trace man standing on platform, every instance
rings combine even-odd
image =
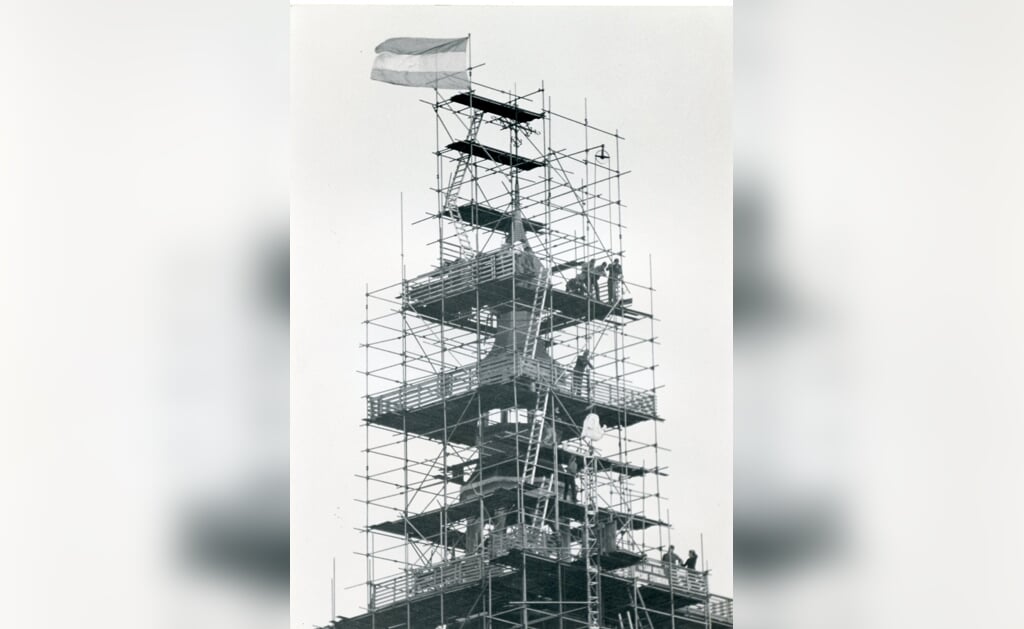
[[[569,461],[566,467],[566,473],[564,486],[564,490],[562,498],[575,503],[577,490],[576,479],[578,472],[578,465],[576,457],[570,457]]]
[[[613,304],[619,299],[619,293],[623,275],[622,266],[619,259],[616,257],[608,268],[608,278],[607,282],[608,302]]]
[[[594,368],[590,358],[589,350],[585,350],[578,356],[573,369],[573,394],[579,396],[589,396],[589,381],[584,388],[584,381],[589,379],[588,370]]]
[[[662,560],[666,574],[671,582],[674,570],[683,565],[682,561],[674,551],[674,545],[670,545],[666,553],[662,556]]]
[[[608,266],[606,262],[602,262],[600,265],[592,266],[591,286],[592,290],[592,296],[595,301],[600,301],[601,297],[600,284],[600,278],[605,276],[607,267]]]
[[[662,561],[670,566],[678,565],[682,567],[683,563],[679,556],[675,554],[674,549],[674,545],[670,545],[666,553],[662,557]]]
[[[683,563],[683,567],[689,570],[695,570],[698,556],[696,552],[693,549],[689,550],[688,559]]]

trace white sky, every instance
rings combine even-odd
[[[457,37],[471,32],[473,63],[487,63],[473,75],[488,85],[525,92],[544,84],[557,112],[581,119],[587,97],[591,123],[623,134],[622,169],[633,171],[622,180],[626,248],[634,270],[646,279],[646,254],[653,256],[658,324],[659,410],[665,420],[658,437],[670,451],[662,460],[671,475],[662,481],[673,523],[672,541],[680,548],[697,548],[701,531],[715,593],[732,594],[732,21],[730,8],[573,8],[296,6],[292,10],[292,179],[291,586],[292,627],[307,628],[329,620],[331,557],[338,557],[338,613],[352,616],[365,601],[362,535],[353,529],[363,524],[361,468],[364,414],[361,341],[364,285],[377,288],[400,279],[398,198],[404,192],[407,221],[434,206],[434,114],[417,99],[432,97],[430,91],[375,83],[368,79],[375,44],[394,36]],[[423,272],[435,251],[406,233],[410,276]]]

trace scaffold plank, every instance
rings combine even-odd
[[[504,247],[467,260],[453,263],[413,278],[406,283],[403,298],[406,310],[413,312],[425,320],[447,324],[469,331],[493,334],[496,329],[482,320],[478,309],[508,302],[518,295],[532,295],[537,281],[517,272],[515,256],[511,248]],[[589,320],[608,321],[619,325],[650,317],[646,313],[630,308],[626,300],[614,304],[553,287],[550,290],[550,315],[541,323],[541,329],[555,331],[567,328]]]
[[[477,95],[471,92],[458,93],[449,100],[453,102],[470,107],[520,123],[528,122],[543,118],[543,114],[523,109],[519,107]]]
[[[460,396],[476,394],[481,396],[480,410],[509,407],[505,400],[517,400],[526,404],[536,403],[536,383],[551,390],[565,406],[573,420],[577,419],[570,405],[580,406],[606,407],[607,413],[597,412],[604,427],[615,427],[621,424],[618,416],[623,413],[651,419],[657,415],[655,395],[649,390],[623,383],[614,377],[591,376],[584,382],[574,382],[566,376],[570,369],[549,359],[510,357],[506,360],[483,361],[478,365],[456,369],[436,375],[429,375],[393,389],[368,396],[368,414],[371,418],[388,413],[401,412],[425,412],[427,408],[441,404],[444,412],[458,408]],[[579,416],[577,424],[582,425],[583,416]]]
[[[504,233],[510,233],[512,229],[512,214],[477,203],[469,203],[458,206],[457,210],[462,221],[482,228]],[[545,230],[545,224],[532,219],[522,218],[522,224],[525,231],[537,233]]]
[[[460,140],[447,145],[447,148],[467,154],[474,157],[480,157],[498,163],[513,167],[523,171],[528,171],[543,166],[545,162],[512,154],[502,150],[475,142]]]
[[[485,511],[489,513],[502,509],[510,510],[516,508],[518,497],[515,489],[496,489],[481,497],[456,503],[419,514],[411,514],[404,518],[374,524],[369,527],[374,530],[401,536],[407,534],[412,538],[438,543],[445,525],[449,526],[460,521],[477,517],[482,500]],[[666,523],[641,515],[623,512],[599,506],[598,512],[603,521],[614,521],[622,527],[628,527],[635,531],[657,526],[665,526]],[[582,522],[585,515],[584,505],[571,501],[559,499],[559,508],[561,516],[573,521]],[[450,527],[447,532],[452,546],[458,547],[463,540],[462,535]],[[532,509],[540,498],[533,495],[526,495],[523,499],[525,504]]]
[[[625,475],[629,477],[638,477],[648,474],[666,475],[663,471],[628,463],[610,457],[595,456],[595,462],[598,471]],[[491,435],[489,440],[492,448],[504,446],[511,454],[515,454],[517,445],[524,451],[527,440],[522,433],[510,429],[509,434],[501,435]],[[473,460],[454,464],[448,466],[449,475],[447,477],[449,481],[459,484],[463,483],[461,477],[467,468],[477,463]],[[543,444],[540,449],[538,465],[543,469],[551,470],[554,462],[554,447],[550,444]],[[568,461],[570,457],[579,456],[578,452],[558,447],[558,460],[563,463]],[[437,475],[438,480],[446,477]]]
[[[468,555],[429,566],[414,568],[373,583],[371,612],[352,618],[341,618],[327,626],[337,629],[404,626],[407,619],[436,619],[438,623],[460,619],[497,617],[522,597],[521,587],[524,581],[535,605],[555,599],[560,588],[563,601],[579,601],[585,594],[582,587],[584,567],[579,563],[569,563],[522,548],[511,548],[501,557],[488,560],[483,555]],[[641,602],[636,608],[652,618],[658,626],[705,627],[708,619],[704,605],[709,604],[711,626],[715,629],[732,628],[732,599],[707,594],[707,579],[704,573],[671,568],[665,563],[652,559],[633,561],[629,567],[617,569],[607,565],[608,556],[602,554],[600,571],[602,608],[606,619],[634,611],[634,590],[642,591]],[[475,614],[475,594],[485,578],[489,582],[493,614]],[[579,606],[567,605],[562,608],[562,619],[578,619],[582,610]],[[534,609],[529,612],[539,620],[530,626],[545,627],[543,610]],[[559,615],[548,615],[557,622]],[[471,622],[459,626],[472,627]]]

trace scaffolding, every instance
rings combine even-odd
[[[731,600],[709,593],[706,573],[663,562],[669,526],[661,495],[659,453],[653,298],[649,261],[629,259],[623,245],[621,135],[553,112],[544,88],[520,96],[477,84],[469,91],[427,102],[435,117],[436,206],[412,223],[436,222],[436,265],[406,278],[403,230],[401,282],[366,292],[365,340],[365,546],[367,601],[364,613],[351,618],[337,617],[325,626],[339,629],[399,627],[528,627],[549,628],[732,627]]]

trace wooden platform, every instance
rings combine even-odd
[[[543,114],[523,109],[517,106],[483,97],[470,92],[454,95],[450,101],[502,117],[518,123],[526,123],[542,118]]]
[[[401,297],[404,309],[428,320],[491,336],[497,331],[489,322],[486,313],[482,317],[479,310],[514,303],[527,309],[531,307],[538,285],[536,276],[523,276],[517,268],[517,256],[511,248],[503,247],[423,274],[407,281]],[[551,312],[541,323],[542,332],[559,330],[588,321],[605,321],[620,325],[650,317],[650,315],[631,308],[628,300],[613,304],[549,286],[549,295],[546,301]],[[577,263],[561,263],[563,267],[569,268]]]
[[[512,459],[519,453],[526,453],[529,449],[529,437],[531,426],[527,423],[508,423],[488,426],[487,444],[490,452],[500,452],[501,456]],[[602,472],[620,474],[633,478],[649,474],[666,475],[662,470],[622,462],[614,458],[598,456],[594,457],[597,471]],[[555,448],[553,444],[546,443],[539,446],[537,464],[539,473],[546,473],[553,469]],[[448,465],[448,482],[463,484],[463,475],[467,467],[477,466],[478,460],[474,460]],[[564,465],[572,456],[579,456],[579,453],[563,448],[557,448],[559,462]],[[439,473],[435,478],[443,481],[446,477]],[[505,429],[500,432],[491,429]]]
[[[647,390],[616,384],[614,379],[590,378],[589,387],[574,390],[572,380],[557,372],[559,366],[519,356],[517,361],[496,362],[422,378],[393,389],[367,396],[367,422],[436,439],[475,446],[481,417],[490,409],[518,407],[533,408],[537,405],[537,384],[551,388],[561,420],[570,424],[574,430],[563,430],[559,435],[560,442],[577,436],[585,417],[591,412],[596,413],[604,427],[630,426],[647,420],[658,420],[655,395]]]
[[[504,233],[510,233],[512,224],[512,214],[476,203],[462,204],[457,209],[459,216],[465,223],[481,228]],[[545,228],[545,224],[532,219],[522,218],[522,224],[525,231],[537,233],[542,232]]]
[[[485,583],[490,586],[490,615],[520,614],[519,602],[525,600],[536,604],[537,616],[531,615],[530,626],[547,629],[559,627],[558,616],[577,619],[584,610],[578,602],[586,598],[586,574],[584,565],[554,560],[515,549],[497,560],[489,561],[477,556],[464,557],[381,580],[374,585],[372,611],[357,617],[341,619],[329,625],[334,629],[355,629],[389,627],[417,628],[451,623],[461,627],[482,627],[487,606],[481,603]],[[704,603],[707,598],[706,577],[695,572],[689,580],[675,582],[674,587],[645,580],[644,576],[631,568],[613,570],[604,565],[602,557],[597,559],[601,572],[602,607],[607,626],[615,626],[618,615],[631,613],[639,597],[643,602],[642,617],[657,627],[704,627]],[[732,628],[732,600],[712,595],[710,608],[713,629]],[[558,607],[554,618],[545,619],[542,610],[557,600],[572,601]],[[658,572],[665,568],[660,563],[646,560],[637,565],[649,565]]]
[[[449,144],[445,147],[471,156],[486,159],[501,164],[513,167],[519,170],[528,171],[543,166],[545,162],[520,156],[492,147],[487,146],[474,141],[460,140]]]
[[[437,543],[441,542],[442,531],[446,533],[448,545],[465,550],[464,535],[450,527],[456,523],[468,519],[478,518],[482,507],[485,514],[491,514],[504,509],[510,519],[515,517],[518,500],[518,491],[511,489],[497,489],[478,499],[473,499],[418,514],[411,514],[407,517],[371,525],[371,529],[382,532]],[[666,523],[637,514],[628,514],[605,508],[598,508],[601,521],[615,521],[620,529],[640,530],[656,526],[665,526]],[[584,505],[566,500],[558,500],[558,512],[566,521],[582,522],[585,516]],[[533,512],[541,498],[541,492],[524,493],[523,502],[526,509]],[[552,513],[555,507],[552,503],[549,507]]]

